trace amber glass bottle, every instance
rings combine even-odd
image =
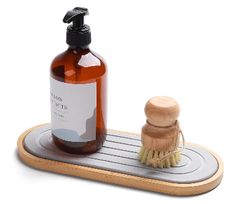
[[[68,23],[73,22],[73,24],[67,28],[67,43],[69,44],[69,48],[64,52],[56,57],[51,64],[50,80],[51,84],[51,122],[52,136],[55,143],[58,147],[64,151],[71,153],[85,154],[95,152],[101,148],[106,136],[106,82],[107,72],[105,63],[102,58],[89,49],[89,45],[91,41],[90,27],[83,24],[83,17],[89,12],[84,8],[74,8],[65,15],[64,22]]]

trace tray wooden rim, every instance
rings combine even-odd
[[[79,177],[87,179],[113,184],[134,188],[151,191],[167,194],[181,196],[185,196],[201,194],[209,191],[213,189],[219,185],[222,179],[223,175],[224,168],[223,163],[219,156],[210,150],[197,144],[190,143],[190,144],[202,147],[212,154],[216,159],[218,163],[218,169],[216,173],[211,177],[203,181],[198,182],[194,183],[186,184],[171,183],[169,182],[146,178],[130,175],[99,169],[77,165],[60,162],[41,158],[33,155],[26,151],[23,144],[25,136],[35,128],[45,125],[46,124],[42,124],[31,128],[22,133],[18,139],[17,143],[18,151],[19,158],[26,164],[34,168],[46,171],[62,174]],[[108,133],[128,134],[130,136],[136,136],[136,134],[123,131],[112,130],[108,130]]]

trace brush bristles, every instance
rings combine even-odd
[[[167,155],[172,152],[167,152],[155,151],[150,149],[146,149],[143,145],[139,153],[139,158],[140,162],[149,166],[151,166],[161,168],[167,168],[172,167],[177,165],[181,158],[180,152],[175,152],[171,154],[168,156],[166,156]],[[167,157],[163,159],[161,158],[165,157],[165,156]],[[154,162],[155,161],[157,162]]]

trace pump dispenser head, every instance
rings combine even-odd
[[[71,23],[72,21],[72,24],[67,27],[67,32],[66,41],[68,45],[75,47],[83,47],[89,45],[91,42],[91,35],[90,28],[89,26],[84,24],[84,16],[87,15],[88,15],[88,10],[87,8],[77,7],[72,10],[68,11],[64,17],[63,22],[66,23]]]

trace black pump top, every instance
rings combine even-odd
[[[88,9],[86,8],[77,7],[72,10],[68,11],[64,17],[63,22],[66,23],[71,23],[72,21],[72,24],[67,27],[67,32],[66,41],[68,45],[76,47],[83,47],[89,45],[91,42],[91,35],[90,28],[89,26],[84,24],[84,16],[87,15],[88,15]]]

